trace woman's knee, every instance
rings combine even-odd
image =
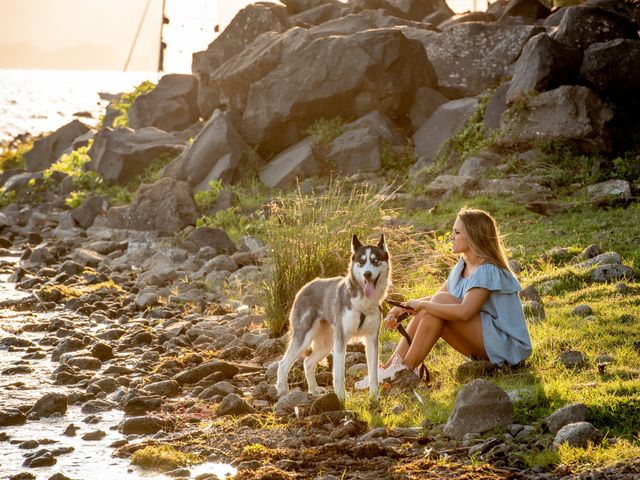
[[[461,304],[461,300],[447,292],[437,292],[430,300],[435,303],[448,304]]]

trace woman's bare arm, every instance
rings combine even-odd
[[[406,302],[408,306],[417,311],[423,310],[430,314],[443,319],[451,321],[458,321],[465,322],[473,318],[479,313],[482,306],[490,294],[489,290],[482,288],[472,288],[467,293],[460,304],[446,304],[417,300],[413,300]]]

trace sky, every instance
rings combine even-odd
[[[167,46],[164,52],[164,72],[190,72],[192,53],[206,48],[216,36],[215,29],[217,24],[224,28],[238,10],[254,1],[251,0],[0,0],[0,68],[76,69],[128,71],[157,71],[159,61],[160,33]],[[170,21],[161,28],[163,2],[165,15]],[[470,2],[474,0],[451,0],[450,5],[454,2]]]

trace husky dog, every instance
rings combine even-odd
[[[352,240],[352,254],[348,273],[345,277],[317,278],[305,285],[297,294],[290,314],[291,340],[286,352],[278,364],[277,379],[278,397],[288,392],[288,375],[291,367],[313,341],[313,351],[304,361],[304,370],[309,393],[318,394],[324,391],[316,385],[315,366],[333,350],[333,389],[342,402],[345,398],[345,355],[348,341],[355,337],[364,337],[371,395],[376,396],[378,392],[378,342],[381,319],[380,303],[386,297],[391,267],[384,234],[380,238],[378,245],[363,245],[354,234]]]

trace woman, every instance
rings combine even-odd
[[[532,350],[530,339],[518,293],[522,289],[510,269],[495,221],[486,211],[473,209],[463,209],[458,213],[451,236],[453,253],[460,254],[461,258],[450,273],[446,282],[433,297],[405,302],[408,308],[394,307],[385,318],[387,328],[396,328],[399,315],[406,311],[414,316],[406,329],[412,340],[410,347],[403,338],[391,358],[379,371],[379,380],[395,377],[398,372],[407,369],[415,370],[429,353],[440,337],[462,355],[488,360],[495,364],[507,363],[514,365],[528,358]],[[368,377],[356,383],[356,388],[367,388]]]

